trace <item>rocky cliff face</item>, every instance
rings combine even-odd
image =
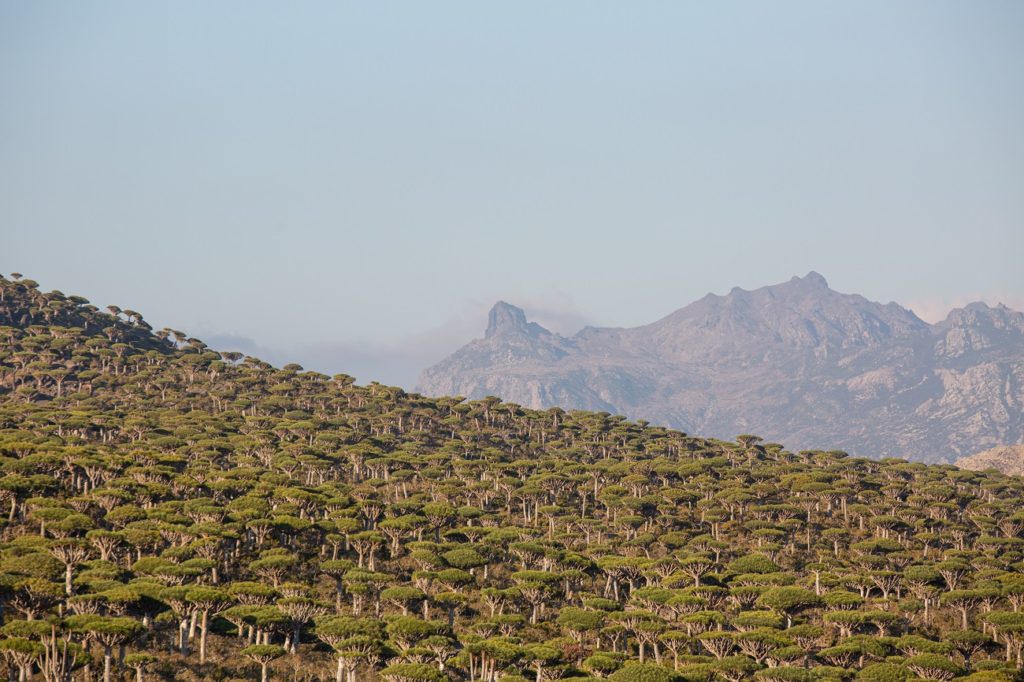
[[[792,448],[839,447],[859,456],[897,456],[929,461],[951,461],[964,454],[999,445],[1024,441],[1024,315],[1001,306],[994,308],[978,303],[953,311],[945,321],[931,326],[897,304],[881,304],[831,290],[822,276],[812,273],[785,283],[750,291],[735,289],[726,296],[710,295],[649,325],[630,329],[588,328],[565,338],[528,321],[523,311],[502,301],[491,311],[487,333],[421,375],[420,390],[429,395],[496,396],[534,408],[554,406],[614,412],[689,431],[730,438],[740,433],[754,433]]]
[[[994,448],[966,457],[962,457],[955,462],[956,466],[965,469],[979,471],[990,469],[995,469],[1007,475],[1024,476],[1024,445],[1015,445]]]

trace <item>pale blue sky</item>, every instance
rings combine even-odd
[[[910,305],[928,318],[974,297],[1024,304],[1024,2],[820,2],[375,2],[198,2],[0,2],[0,271],[21,271],[51,288],[142,311],[153,325],[179,328],[220,345],[240,344],[272,360],[411,386],[417,371],[483,330],[488,305],[502,297],[565,333],[583,324],[631,325],[649,322],[707,293],[762,286],[817,269],[838,289]]]

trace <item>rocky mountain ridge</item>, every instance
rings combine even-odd
[[[946,461],[990,447],[1024,440],[1024,315],[1005,307],[974,303],[951,312],[945,320],[930,325],[896,303],[882,304],[832,290],[822,276],[813,272],[784,283],[748,291],[736,288],[725,296],[711,294],[651,324],[633,328],[586,328],[567,338],[528,321],[524,311],[503,301],[493,306],[486,334],[423,373],[418,389],[429,395],[497,396],[535,408],[554,406],[614,412],[680,429],[728,438],[747,431],[795,448],[840,447],[858,455],[909,457],[925,461]]]
[[[972,455],[958,459],[955,463],[958,468],[976,471],[984,471],[990,469],[994,469],[1007,475],[1024,476],[1024,445],[1013,445],[994,448]]]

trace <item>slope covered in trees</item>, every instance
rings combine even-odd
[[[1024,641],[1021,478],[895,460],[871,461],[833,452],[794,452],[747,435],[732,443],[703,439],[602,413],[529,410],[493,399],[426,398],[377,384],[361,387],[344,375],[332,377],[209,349],[171,329],[153,333],[134,311],[101,312],[83,299],[39,291],[35,282],[2,280],[0,284],[0,495],[5,520],[0,538],[0,652],[11,678],[141,680],[253,679],[412,682],[542,682],[607,678],[612,682],[966,679],[1015,680]]]

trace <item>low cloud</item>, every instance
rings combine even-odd
[[[470,341],[482,337],[487,324],[487,313],[499,298],[523,308],[529,319],[556,333],[570,336],[592,322],[575,307],[567,296],[558,293],[543,297],[517,296],[514,292],[491,300],[476,300],[465,303],[461,310],[437,326],[411,335],[393,343],[377,343],[372,341],[322,342],[311,343],[298,341],[286,348],[264,345],[247,336],[231,333],[210,332],[196,335],[214,350],[242,352],[279,366],[294,362],[307,369],[329,374],[345,373],[355,377],[360,385],[375,381],[414,390],[420,372],[454,352]]]
[[[210,347],[218,351],[234,351],[262,359],[271,350],[261,346],[254,340],[248,337],[236,334],[224,334],[212,333],[199,336],[199,338]]]
[[[312,370],[331,375],[342,373],[354,376],[361,385],[372,381],[399,386],[411,390],[414,386],[419,372],[427,366],[425,358],[431,355],[413,342],[384,345],[352,343],[296,343],[287,347],[267,346],[243,335],[210,333],[198,335],[209,347],[219,351],[238,351],[265,361],[279,367],[291,363],[300,364],[305,370]]]
[[[566,336],[572,335],[593,322],[590,318],[580,312],[565,294],[556,294],[551,296],[540,298],[527,297],[518,301],[507,301],[524,309],[529,320],[536,322],[550,331]]]

